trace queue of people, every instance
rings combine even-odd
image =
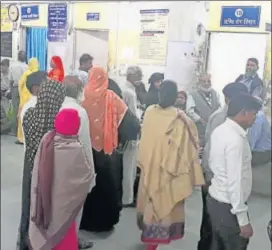
[[[80,229],[92,232],[111,232],[119,221],[122,208],[137,207],[137,224],[142,233],[140,238],[148,250],[155,250],[162,244],[168,244],[172,241],[183,238],[185,231],[185,203],[196,185],[202,187],[203,212],[198,250],[246,249],[253,230],[248,217],[247,200],[251,193],[252,179],[251,166],[271,161],[271,131],[269,149],[267,136],[270,130],[262,111],[262,103],[256,89],[257,67],[253,67],[257,62],[252,58],[248,60],[246,74],[241,79],[224,86],[225,105],[221,107],[218,94],[212,87],[211,76],[205,73],[200,75],[196,90],[189,92],[179,89],[176,83],[170,80],[165,80],[163,74],[158,72],[152,74],[149,80],[150,87],[147,92],[142,81],[143,75],[140,66],[130,66],[127,71],[125,85],[121,89],[102,67],[93,66],[93,57],[87,54],[81,55],[79,69],[68,74],[64,72],[61,58],[54,56],[51,61],[52,70],[48,73],[40,70],[36,58],[29,59],[28,67],[25,63],[25,55],[21,50],[18,55],[18,62],[10,69],[12,77],[10,82],[11,96],[17,94],[18,139],[20,143],[24,143],[25,154],[23,175],[21,220],[19,228],[18,243],[20,250],[36,249],[73,250],[93,247],[93,241],[80,238],[79,233]],[[137,177],[137,167],[139,180],[135,191],[135,181]],[[202,162],[199,156],[203,149]],[[17,84],[18,93],[14,90]]]

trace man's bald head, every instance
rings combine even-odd
[[[83,91],[83,87],[84,85],[77,76],[73,76],[69,75],[65,77],[63,81],[63,84],[66,90],[66,96],[71,97],[75,99],[78,99],[80,95],[81,95]]]

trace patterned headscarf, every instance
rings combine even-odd
[[[37,103],[35,107],[28,110],[25,115],[23,121],[23,125],[25,137],[26,149],[26,156],[28,160],[32,167],[33,167],[35,156],[42,138],[46,133],[54,128],[54,124],[55,118],[60,109],[65,97],[65,90],[64,86],[53,80],[49,80],[41,85],[41,89],[37,98]]]
[[[90,131],[92,146],[95,150],[99,152],[103,150],[105,154],[111,155],[113,151],[117,148],[118,144],[118,128],[128,108],[124,102],[112,91],[108,89],[108,76],[104,69],[100,67],[93,67],[89,72],[89,82],[84,91],[85,99],[81,105],[86,109],[89,119],[90,123]]]

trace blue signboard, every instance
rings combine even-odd
[[[25,21],[30,20],[35,20],[39,19],[39,7],[38,5],[35,5],[31,6],[22,6],[21,9],[21,20]]]
[[[99,21],[100,17],[100,13],[87,13],[86,16],[87,21]]]
[[[48,33],[47,38],[48,36],[48,41],[53,42],[62,42],[67,40],[67,4],[63,3],[64,4],[58,3],[60,4],[49,4],[48,7]]]
[[[259,27],[260,23],[261,7],[259,6],[223,6],[222,8],[220,26],[223,27],[255,27],[255,28]]]

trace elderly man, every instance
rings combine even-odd
[[[199,135],[200,141],[200,146],[204,148],[205,142],[205,137],[206,125],[211,114],[215,111],[220,107],[220,99],[218,94],[212,87],[211,80],[211,76],[208,74],[200,74],[199,81],[196,90],[191,92],[192,93],[188,96],[187,105],[187,113],[192,119],[195,123],[197,127]]]
[[[25,51],[19,51],[18,56],[18,61],[17,61],[13,63],[12,64],[10,68],[10,88],[12,100],[13,110],[13,119],[12,132],[11,130],[12,135],[16,136],[17,132],[17,125],[18,123],[17,118],[19,106],[19,93],[18,86],[20,78],[27,69],[26,59],[26,55]]]
[[[137,141],[129,141],[123,155],[123,197],[122,202],[124,207],[131,207],[135,206],[134,201],[134,184],[136,176],[136,165],[137,145]],[[123,88],[123,99],[127,105],[132,114],[139,118],[137,108],[137,100],[136,87],[142,83],[142,70],[137,66],[132,66],[127,69],[126,82]]]
[[[202,217],[202,222],[200,232],[200,240],[198,244],[198,250],[209,250],[211,246],[212,240],[212,235],[211,224],[209,215],[207,211],[206,199],[208,192],[208,188],[211,180],[213,176],[213,174],[210,169],[208,160],[210,151],[210,139],[211,135],[215,128],[224,123],[227,117],[227,113],[228,107],[230,100],[234,98],[240,94],[248,94],[248,90],[243,84],[237,83],[230,83],[224,87],[223,92],[225,99],[225,105],[214,112],[210,117],[207,124],[205,136],[205,142],[206,142],[202,159],[202,167],[204,171],[204,175],[207,185],[202,187],[203,212]]]
[[[264,86],[263,82],[258,75],[257,70],[258,72],[259,67],[259,63],[257,59],[255,58],[249,58],[247,61],[245,74],[241,74],[235,81],[237,83],[241,83],[245,85],[248,89],[249,92],[252,96],[257,97],[263,99],[263,86]]]
[[[92,167],[93,175],[95,179],[95,175],[93,159],[92,147],[90,139],[89,125],[89,121],[88,116],[84,108],[79,104],[83,99],[83,84],[77,76],[65,76],[63,83],[66,89],[66,96],[60,110],[70,108],[77,110],[80,118],[80,127],[78,137],[79,135],[79,140],[83,145],[86,157]],[[92,247],[93,243],[89,241],[86,241],[79,237],[79,249],[87,249]],[[80,222],[82,217],[83,206],[77,218],[77,229],[79,233]],[[94,185],[94,180],[90,185],[90,193]]]

